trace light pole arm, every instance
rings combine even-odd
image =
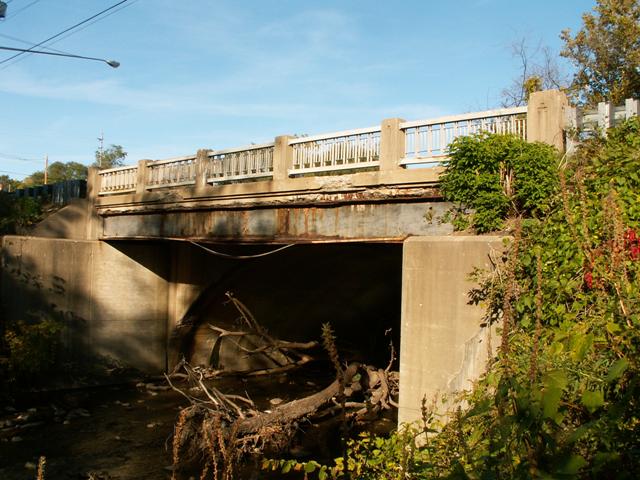
[[[38,50],[24,49],[9,47],[0,46],[0,50],[16,51],[18,52],[39,54],[57,56],[65,57],[98,61],[103,62],[113,68],[118,68],[120,65],[120,63],[114,60],[108,60],[100,58],[77,55],[43,51]]]

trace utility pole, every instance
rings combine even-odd
[[[49,154],[45,155],[45,159],[44,176],[44,184],[47,185],[48,181],[48,155]]]
[[[102,129],[100,137],[98,137],[99,142],[100,140],[100,144],[99,151],[100,151],[99,156],[99,166],[101,170],[103,166],[102,164],[103,160],[103,149],[104,135]]]

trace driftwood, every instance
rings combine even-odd
[[[292,423],[315,412],[322,406],[328,402],[339,393],[339,381],[336,380],[324,389],[310,396],[292,401],[279,406],[272,411],[258,414],[240,421],[238,425],[238,432],[244,434],[255,433],[266,427],[276,424],[280,425]],[[351,364],[345,370],[344,374],[345,382],[350,382],[358,370],[358,364]]]
[[[235,467],[245,455],[266,453],[279,454],[289,447],[300,424],[305,421],[311,422],[324,421],[338,415],[343,439],[347,437],[347,423],[374,420],[382,411],[396,407],[398,375],[390,369],[396,354],[391,346],[391,359],[386,369],[353,363],[343,367],[339,359],[332,331],[328,324],[323,327],[323,342],[336,374],[335,380],[326,387],[311,395],[282,404],[270,410],[260,411],[248,397],[220,392],[212,383],[216,377],[229,374],[251,376],[279,373],[302,366],[314,358],[308,353],[319,346],[318,342],[291,342],[274,338],[262,327],[244,304],[227,291],[228,301],[233,304],[240,314],[238,331],[209,325],[218,335],[211,354],[212,360],[223,339],[234,342],[239,355],[264,355],[274,363],[274,367],[239,372],[210,367],[193,367],[183,359],[166,379],[171,387],[188,399],[192,405],[182,410],[174,431],[173,446],[174,474],[181,467],[190,465],[205,466],[200,478],[211,476],[215,479],[232,479],[236,473]],[[242,344],[243,339],[251,341]]]
[[[383,410],[392,408],[397,390],[397,374],[373,367],[354,363],[342,369],[340,378],[316,393],[278,406],[269,411],[260,411],[251,400],[242,396],[225,394],[206,383],[202,369],[195,369],[186,364],[182,365],[191,384],[198,387],[200,395],[196,396],[190,393],[192,389],[180,388],[167,377],[170,386],[188,399],[192,405],[182,410],[175,429],[173,445],[175,469],[187,465],[204,465],[216,473],[213,478],[233,478],[234,467],[244,455],[268,452],[277,454],[283,452],[290,444],[300,423],[305,420],[313,422],[342,412],[348,421],[361,421],[374,418]],[[343,398],[340,397],[341,382],[344,386]]]
[[[241,316],[237,319],[239,330],[229,330],[216,325],[209,325],[210,329],[217,333],[217,337],[211,350],[209,365],[213,368],[217,368],[217,374],[240,374],[253,376],[284,372],[302,366],[313,359],[309,352],[319,346],[317,341],[302,342],[294,342],[273,338],[268,332],[256,319],[248,308],[230,292],[226,292],[227,302],[233,305]],[[237,349],[238,357],[258,359],[262,359],[269,364],[269,368],[248,368],[243,370],[219,368],[219,362],[217,357],[224,341],[228,342]]]

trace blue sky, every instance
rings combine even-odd
[[[200,148],[223,148],[266,142],[281,134],[312,134],[377,125],[383,118],[400,117],[411,120],[499,107],[500,93],[519,72],[519,63],[511,54],[509,44],[526,37],[531,48],[541,42],[557,52],[562,47],[558,35],[563,28],[580,29],[581,14],[593,8],[593,0],[496,0],[418,1],[190,0],[129,0],[120,11],[50,46],[61,51],[120,61],[121,67],[113,70],[103,63],[27,54],[18,62],[0,64],[0,173],[10,172],[15,179],[42,168],[44,154],[52,161],[92,162],[101,130],[107,144],[121,144],[128,153],[127,164],[143,158],[157,159],[193,153]],[[9,0],[6,20],[0,22],[0,46],[29,47],[7,36],[36,43],[114,4],[116,0]],[[10,56],[10,52],[0,52],[0,61]]]

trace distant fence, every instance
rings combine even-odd
[[[566,110],[566,124],[568,128],[576,129],[584,131],[595,131],[599,130],[606,134],[607,129],[614,126],[631,117],[640,115],[640,100],[636,99],[627,99],[624,105],[615,105],[609,102],[602,102],[594,109],[583,109],[575,107],[571,107]]]
[[[68,180],[51,184],[20,189],[16,189],[12,194],[19,198],[38,198],[57,205],[64,205],[69,203],[72,199],[81,198],[85,198],[87,193],[87,180]]]

